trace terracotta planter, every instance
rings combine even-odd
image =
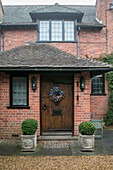
[[[37,134],[33,135],[21,135],[21,151],[35,151],[37,144]]]
[[[81,151],[94,151],[94,141],[95,135],[83,135],[79,134],[79,138],[80,148]]]

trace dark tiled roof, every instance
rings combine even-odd
[[[68,12],[66,13],[70,12],[72,12],[76,13],[74,12],[81,13],[81,11],[74,8],[69,7],[64,5],[60,5],[56,3],[55,5],[46,6],[41,8],[37,11],[38,10],[31,11],[34,12],[43,12],[41,13],[46,12]]]
[[[3,6],[4,9],[3,24],[8,24],[6,25],[15,24],[25,24],[32,23],[32,20],[29,14],[31,12],[35,11],[39,12],[50,11],[58,11],[63,12],[61,11],[70,12],[80,12],[84,13],[84,15],[82,19],[82,24],[95,25],[100,25],[96,20],[96,8],[95,6],[91,6],[69,5],[37,5],[23,5],[25,6],[20,5],[16,6],[13,5],[9,6]]]
[[[0,69],[3,68],[21,68],[19,69],[26,68],[51,68],[49,69],[56,68],[78,68],[76,69],[82,68],[80,69],[87,68],[110,68],[111,66],[104,63],[95,61],[93,60],[75,56],[60,50],[58,48],[51,46],[47,44],[26,44],[26,45],[11,49],[0,53]]]

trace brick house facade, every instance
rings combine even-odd
[[[0,3],[1,34],[1,44],[0,42],[1,50],[6,56],[10,55],[12,48],[15,48],[14,52],[16,56],[17,54],[16,47],[23,46],[27,42],[34,43],[38,44],[40,34],[39,33],[39,27],[38,22],[39,22],[36,18],[40,17],[40,13],[48,14],[46,21],[49,17],[49,15],[54,15],[54,11],[59,13],[62,9],[62,18],[66,13],[66,9],[68,13],[70,13],[72,18],[76,18],[75,27],[75,41],[49,41],[45,42],[52,46],[56,47],[62,51],[73,55],[77,55],[84,58],[87,56],[90,58],[97,58],[103,53],[111,53],[113,50],[113,10],[112,6],[113,2],[109,0],[97,0],[96,6],[63,6],[56,4],[52,6],[2,6],[2,3]],[[43,122],[40,117],[40,114],[42,105],[40,100],[41,90],[41,77],[43,77],[41,72],[37,71],[37,74],[34,70],[29,72],[28,77],[29,84],[28,88],[29,94],[29,104],[30,108],[22,108],[10,107],[11,103],[10,90],[11,86],[11,76],[14,71],[2,69],[7,66],[7,63],[3,64],[1,59],[1,67],[0,82],[1,86],[0,91],[0,103],[0,125],[1,123],[0,132],[0,138],[5,138],[9,139],[14,138],[19,138],[21,133],[20,127],[23,120],[27,118],[34,118],[38,120],[38,136],[42,135],[43,129]],[[106,73],[106,69],[101,68],[104,70],[97,69],[92,71],[87,69],[83,71],[82,69],[78,71],[74,71],[69,74],[73,76],[74,88],[73,96],[74,100],[72,105],[73,109],[73,114],[72,127],[73,135],[78,136],[78,127],[79,123],[83,121],[90,120],[90,111],[93,111],[94,115],[94,118],[104,118],[109,106],[109,96],[107,88],[107,81],[101,80],[104,85],[102,93],[92,93],[92,85],[91,78],[102,73]],[[31,81],[32,77],[36,77],[37,81],[37,88],[34,94],[32,87]],[[85,90],[82,92],[80,89],[80,80],[81,76],[85,78]],[[65,37],[65,33],[63,31],[63,38]],[[79,82],[79,87],[77,87],[77,82]],[[44,20],[43,16],[40,20]],[[109,70],[109,66],[106,66],[108,70]],[[79,96],[79,100],[78,102],[77,96]],[[64,127],[67,128],[69,131],[69,127]],[[56,17],[55,20],[59,20]],[[52,126],[53,130],[55,128]],[[65,24],[62,26],[65,27]],[[1,55],[2,58],[2,52]]]

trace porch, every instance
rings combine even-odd
[[[38,129],[37,133],[38,137],[41,136],[53,133],[55,136],[61,134],[71,134],[71,136],[78,136],[78,127],[81,122],[90,120],[90,112],[91,104],[90,106],[91,98],[90,100],[91,88],[91,78],[92,76],[101,74],[111,70],[113,70],[112,66],[104,63],[85,58],[74,56],[58,49],[47,44],[26,44],[26,45],[4,52],[0,54],[0,72],[1,70],[0,79],[0,83],[1,87],[0,91],[1,95],[0,106],[1,130],[0,137],[2,139],[19,139],[21,134],[21,124],[23,120],[28,119],[36,119],[38,122]],[[82,84],[85,88],[80,88]],[[81,79],[84,81],[83,83]]]

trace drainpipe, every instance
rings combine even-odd
[[[3,32],[1,32],[1,52],[3,52],[3,41],[4,35],[3,37]]]
[[[78,37],[77,50],[77,56],[79,56],[79,37],[80,31],[80,27],[78,27]]]
[[[37,21],[37,42],[39,42],[39,28],[40,26],[39,25],[40,23],[38,19],[37,19],[36,23]]]
[[[107,12],[111,9],[106,9],[105,12],[105,16],[106,28],[106,53],[108,54],[109,53],[108,46],[109,45],[108,42],[109,44],[108,40],[109,42],[108,37],[108,17]]]

